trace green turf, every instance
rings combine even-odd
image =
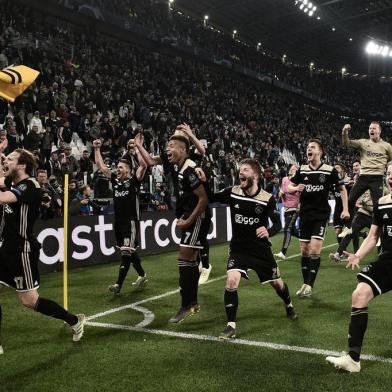
[[[323,361],[325,356],[247,346],[160,336],[142,332],[109,329],[87,326],[85,336],[80,343],[72,343],[69,329],[62,323],[24,309],[19,305],[12,291],[3,289],[0,294],[3,311],[2,341],[5,353],[0,359],[0,391],[188,391],[356,391],[389,391],[389,375],[392,370],[392,364],[362,360],[362,373],[353,375],[337,372]],[[280,300],[269,285],[261,286],[253,273],[250,281],[242,281],[239,291],[240,305],[238,315],[239,338],[243,339],[339,351],[345,349],[352,291],[356,284],[355,275],[341,264],[331,264],[326,257],[333,247],[324,250],[322,264],[312,300],[299,300],[292,295],[300,319],[295,322],[287,320]],[[144,266],[150,278],[149,284],[143,292],[134,292],[129,283],[136,278],[134,272],[128,279],[121,296],[115,298],[107,292],[107,287],[116,277],[118,265],[114,264],[70,271],[69,302],[71,310],[89,315],[132,303],[175,289],[178,285],[176,254],[170,253],[144,258]],[[155,313],[155,320],[148,328],[204,335],[217,336],[226,324],[223,303],[224,278],[200,288],[201,312],[178,326],[168,326],[167,320],[179,307],[179,293],[141,305]],[[371,305],[369,327],[365,338],[364,353],[392,358],[392,346],[388,338],[390,317],[387,295],[376,299]],[[301,285],[299,256],[280,263],[281,272],[293,295]],[[40,295],[62,302],[62,274],[53,273],[42,276]],[[93,320],[99,322],[133,326],[144,319],[142,314],[130,309]],[[225,272],[227,245],[211,248],[212,278],[223,276]],[[298,241],[294,239],[288,255],[299,252]],[[275,252],[279,251],[282,238],[279,234],[273,241]],[[325,246],[336,241],[330,229]]]

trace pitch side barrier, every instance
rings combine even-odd
[[[68,262],[69,268],[76,268],[85,266],[111,262],[120,260],[119,250],[115,247],[114,226],[114,215],[96,215],[90,216],[71,217],[69,221],[69,239]],[[177,228],[174,213],[169,211],[141,213],[139,240],[139,251],[141,255],[147,255],[176,250],[180,241],[180,232]],[[62,264],[64,260],[63,219],[58,219],[43,221],[37,221],[34,231],[41,245],[39,269],[43,272],[58,271],[62,270]],[[208,238],[211,244],[225,243],[231,239],[230,209],[226,207],[211,208],[212,214],[212,222]]]

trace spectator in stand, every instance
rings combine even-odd
[[[62,202],[61,198],[58,194],[49,183],[46,170],[38,169],[36,173],[36,178],[44,193],[48,197],[43,198],[43,202],[41,203],[40,214],[41,219],[47,219],[56,217],[61,216],[61,212]]]
[[[76,179],[78,177],[80,168],[79,162],[72,154],[71,156],[72,149],[70,146],[66,146],[65,149],[64,155],[62,158],[61,164],[61,168],[63,175],[65,174],[69,174],[72,179]]]
[[[42,120],[40,119],[40,115],[39,111],[35,111],[34,114],[29,123],[29,127],[30,131],[34,128],[32,127],[36,127],[36,133],[39,134],[43,133],[44,131],[42,123]]]
[[[77,179],[82,181],[83,179],[84,183],[90,184],[92,180],[93,168],[93,164],[91,160],[90,159],[88,150],[83,150],[82,156],[79,162],[79,171]]]
[[[79,188],[75,198],[70,202],[69,211],[70,216],[85,215],[93,215],[93,210],[90,204],[90,199],[92,195],[92,191],[89,185],[85,185]]]
[[[39,133],[37,125],[33,125],[31,129],[24,139],[24,148],[32,152],[36,150],[40,150],[41,147],[42,133]]]
[[[45,162],[44,168],[47,172],[48,176],[50,177],[54,176],[56,178],[62,178],[62,174],[61,167],[60,163],[58,159],[58,153],[55,151],[51,153],[50,158],[46,163]]]
[[[59,128],[58,133],[58,139],[66,144],[70,144],[72,140],[72,131],[70,127],[70,124],[68,120],[65,120],[62,126]]]

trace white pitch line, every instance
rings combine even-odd
[[[150,297],[140,301],[130,304],[110,309],[106,311],[95,314],[88,317],[87,318],[88,321],[92,320],[112,314],[121,311],[128,309],[132,309],[136,306],[149,302],[167,297],[175,294],[179,292],[179,289],[175,289],[156,296]],[[224,279],[226,275],[221,276],[207,281],[204,285],[212,283]],[[298,253],[287,257],[285,260],[291,259],[302,255]],[[336,243],[325,246],[321,249],[325,249],[337,245]]]
[[[163,330],[143,328],[135,326],[128,326],[115,324],[95,322],[88,321],[87,325],[104,328],[140,332],[164,336],[213,342],[220,342],[220,344],[233,344],[278,350],[327,356],[330,355],[335,356],[339,356],[343,353],[335,351],[309,347],[293,346],[282,344],[268,342],[239,339],[234,339],[223,342],[217,337],[212,336]],[[392,358],[363,354],[361,356],[361,360],[373,361],[387,363],[392,363]]]

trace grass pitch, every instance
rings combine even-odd
[[[242,280],[239,290],[238,333],[238,344],[217,342],[215,338],[225,326],[223,299],[227,245],[211,247],[212,282],[200,287],[199,296],[201,312],[177,326],[169,326],[167,320],[179,308],[179,293],[170,293],[179,286],[175,252],[145,258],[143,262],[150,280],[144,291],[135,292],[129,283],[136,278],[132,269],[120,296],[114,297],[106,289],[116,279],[118,264],[91,267],[71,271],[69,275],[69,304],[72,311],[94,317],[91,322],[99,324],[86,326],[85,335],[80,343],[73,344],[69,328],[59,321],[51,319],[22,308],[11,290],[1,289],[0,295],[3,312],[2,342],[5,353],[0,358],[0,391],[173,391],[333,391],[390,391],[389,381],[392,368],[392,346],[389,337],[391,315],[388,295],[377,298],[370,306],[368,331],[365,337],[364,354],[373,355],[373,360],[363,360],[361,374],[349,374],[337,371],[325,362],[323,351],[343,351],[346,346],[352,291],[356,285],[355,273],[345,269],[343,264],[331,264],[328,259],[328,253],[335,250],[333,230],[330,230],[324,245],[329,247],[323,250],[321,267],[312,299],[297,300],[294,293],[301,285],[300,256],[279,263],[283,278],[287,281],[299,318],[295,323],[287,319],[281,301],[269,285],[261,286],[253,272],[250,281]],[[62,302],[62,275],[57,273],[42,275],[40,295]],[[144,329],[135,329],[135,325],[144,321],[144,314],[155,319]],[[299,254],[298,241],[293,239],[288,255]],[[282,235],[273,238],[273,250],[278,253],[282,240]],[[120,310],[99,317],[93,316],[116,308]],[[126,306],[140,302],[142,309]]]

